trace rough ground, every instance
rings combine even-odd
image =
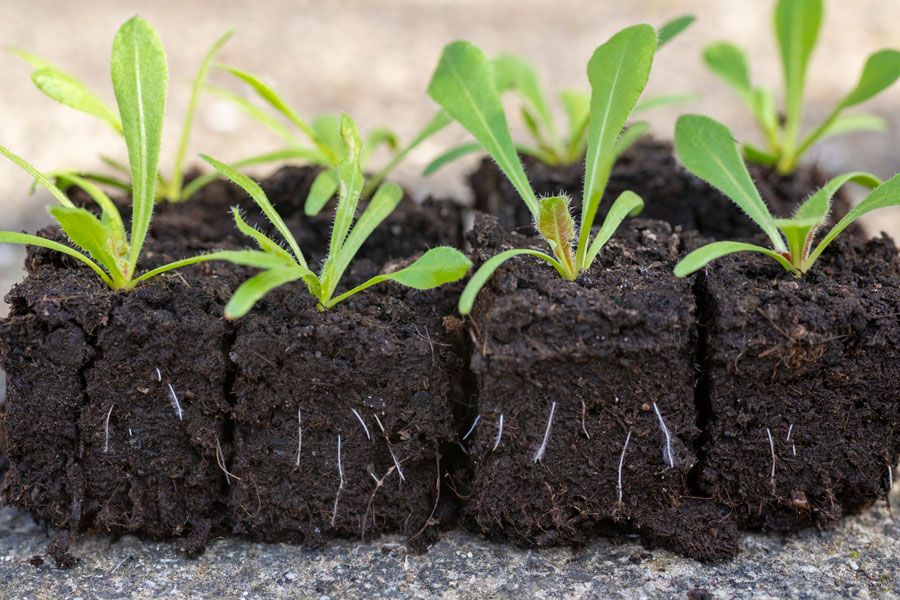
[[[331,543],[318,552],[281,544],[257,544],[238,539],[219,539],[197,560],[184,559],[171,544],[158,544],[129,537],[113,540],[105,536],[86,537],[71,548],[79,563],[68,572],[53,568],[50,562],[35,568],[28,560],[44,551],[50,539],[29,517],[5,508],[0,514],[0,597],[31,599],[59,598],[106,599],[169,597],[251,598],[264,600],[300,597],[337,600],[343,598],[414,598],[479,599],[532,598],[561,599],[600,598],[665,599],[766,599],[900,598],[900,522],[890,517],[884,501],[872,509],[823,531],[809,530],[786,539],[776,535],[746,534],[742,536],[743,553],[734,561],[717,564],[702,564],[660,551],[649,552],[631,541],[602,539],[581,550],[524,551],[459,531],[446,534],[426,555],[408,555],[399,538],[389,537],[366,543],[350,542]],[[900,503],[900,489],[895,489],[891,504]]]

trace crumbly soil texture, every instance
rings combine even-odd
[[[684,169],[677,160],[671,143],[645,136],[621,156],[614,167],[595,222],[598,226],[615,199],[624,191],[630,190],[641,196],[645,203],[641,217],[665,221],[686,231],[694,231],[717,240],[742,240],[759,234],[759,227],[724,195]],[[532,216],[514,188],[492,160],[485,158],[470,177],[475,209],[497,216],[501,225],[528,234],[533,233]],[[748,167],[762,197],[775,217],[788,217],[812,193],[826,183],[827,179],[814,167],[801,166],[792,175],[782,176],[770,168],[748,163]],[[551,166],[530,156],[522,156],[523,166],[538,197],[567,193],[571,198],[574,211],[579,215],[584,179],[584,160],[571,165]],[[834,199],[831,215],[834,222],[844,216],[851,206],[843,193],[838,193]],[[858,226],[854,226],[847,234],[862,231]]]

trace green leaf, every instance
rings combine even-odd
[[[694,15],[686,15],[674,19],[664,24],[658,31],[658,47],[662,46],[681,33],[695,21]]]
[[[837,235],[857,219],[869,212],[881,208],[900,205],[900,175],[896,175],[880,185],[861,202],[847,213],[830,231],[811,255],[806,266],[807,270]]]
[[[109,197],[96,185],[91,180],[71,171],[56,171],[48,174],[49,177],[53,177],[66,183],[77,186],[88,194],[101,207],[104,221],[109,224],[118,235],[121,240],[126,243],[127,238],[124,226],[118,209]]]
[[[859,80],[855,88],[840,101],[839,109],[845,109],[861,103],[875,96],[893,84],[900,76],[900,52],[888,49],[874,53],[868,57]]]
[[[267,112],[246,99],[225,89],[205,84],[204,89],[209,92],[234,104],[254,120],[266,127],[289,144],[296,146],[300,146],[305,142],[280,121]],[[321,162],[313,161],[319,164],[330,164],[327,158],[320,151],[316,150],[316,154]]]
[[[127,245],[119,249],[121,254],[115,255],[111,246],[112,230],[103,224],[95,215],[83,208],[75,208],[60,206],[52,206],[49,211],[58,222],[71,241],[90,254],[93,259],[105,267],[115,283],[116,287],[123,287],[127,279]]]
[[[888,130],[890,126],[888,121],[876,115],[861,113],[862,114],[840,115],[825,127],[821,133],[818,139],[825,139],[834,136],[857,131],[865,131],[884,132]]]
[[[816,229],[822,224],[821,218],[811,217],[809,218],[775,219],[773,222],[781,231],[787,241],[788,250],[791,258],[790,261],[793,266],[798,269],[802,266],[807,242],[813,236]]]
[[[224,310],[226,319],[234,319],[242,317],[254,306],[256,302],[273,289],[290,282],[300,279],[303,273],[301,267],[294,265],[289,267],[279,267],[264,271],[252,277],[239,286],[227,303]]]
[[[51,63],[40,57],[21,48],[12,46],[8,46],[4,49],[9,53],[21,59],[29,64],[35,69],[50,68],[56,68]]]
[[[633,145],[641,137],[650,132],[650,125],[646,122],[636,122],[629,126],[616,141],[613,151],[616,160]]]
[[[88,88],[86,84],[73,76],[52,67],[45,67],[32,72],[31,78],[35,85],[45,94],[57,102],[103,120],[119,134],[123,133],[122,126],[119,118],[111,107],[92,91]]]
[[[379,128],[374,130],[366,137],[360,159],[362,165],[367,165],[376,151],[380,146],[384,146],[391,151],[396,151],[399,146],[399,139],[393,131],[385,128]]]
[[[275,257],[279,260],[279,264],[273,266],[282,266],[296,263],[293,256],[276,242],[248,224],[244,221],[237,207],[233,207],[232,212],[236,226],[239,231],[255,240],[262,251],[270,255]]]
[[[329,200],[333,197],[338,188],[338,169],[334,168],[327,168],[320,172],[316,177],[311,185],[304,207],[304,211],[307,216],[314,216],[320,213]]]
[[[440,169],[445,165],[455,161],[462,157],[482,150],[482,144],[475,142],[460,145],[449,149],[428,163],[423,171],[423,176],[428,176]]]
[[[388,182],[379,187],[363,213],[347,236],[346,241],[335,254],[329,255],[322,270],[321,280],[323,291],[323,305],[330,306],[328,302],[337,286],[343,274],[365,241],[378,226],[391,214],[402,199],[403,191],[398,185]]]
[[[45,188],[59,201],[62,206],[73,207],[75,206],[64,193],[45,176],[30,164],[13,153],[0,144],[0,153],[25,171],[34,178],[34,180]]]
[[[583,143],[583,139],[588,125],[590,114],[590,95],[580,90],[570,90],[560,92],[560,99],[567,117],[569,142],[567,150],[570,157],[580,154],[578,150]]]
[[[759,252],[777,260],[788,272],[795,272],[794,268],[786,258],[778,253],[763,247],[747,243],[723,241],[711,243],[691,252],[677,264],[674,270],[675,277],[684,277],[693,273],[702,268],[711,261],[726,255],[743,251],[752,251]]]
[[[702,56],[705,63],[709,69],[734,89],[748,107],[755,113],[755,105],[746,54],[739,47],[726,42],[709,45],[705,48]]]
[[[852,182],[871,189],[878,187],[882,183],[877,177],[869,173],[857,171],[840,175],[833,178],[803,203],[795,212],[793,216],[794,219],[802,219],[815,218],[819,220],[820,224],[826,220],[831,208],[832,198],[843,185]]]
[[[530,63],[520,57],[510,54],[502,54],[494,59],[492,63],[496,76],[500,79],[511,82],[511,88],[518,92],[522,99],[537,113],[537,117],[533,118],[535,131],[539,129],[538,125],[545,127],[554,143],[558,143],[558,138],[553,121],[552,114],[546,101],[545,96],[536,71]]]
[[[32,235],[5,231],[0,231],[0,243],[11,243],[38,246],[57,251],[73,257],[85,263],[100,276],[103,281],[112,289],[117,289],[115,284],[99,265],[83,254],[69,247],[54,241]]]
[[[678,93],[660,94],[646,98],[638,102],[632,111],[632,114],[643,111],[651,110],[659,107],[685,104],[698,102],[702,100],[702,96],[698,94]]]
[[[240,265],[266,269],[281,267],[285,265],[279,258],[268,253],[254,250],[241,250],[237,251],[221,251],[198,255],[190,258],[166,264],[141,275],[132,281],[133,285],[165,272],[194,264],[215,260],[223,260]],[[292,262],[293,269],[298,267]]]
[[[166,58],[162,43],[153,28],[140,17],[134,17],[121,26],[114,39],[111,64],[112,81],[119,109],[131,167],[133,191],[133,211],[131,233],[131,243],[126,280],[132,276],[149,226],[155,199],[159,155],[164,117],[168,76]]]
[[[622,221],[628,216],[636,216],[643,210],[644,204],[643,199],[632,191],[623,191],[613,204],[592,243],[587,254],[586,268],[590,267],[602,248],[618,228]]]
[[[307,269],[307,264],[298,244],[281,217],[272,205],[259,185],[233,168],[221,162],[201,153],[200,157],[210,164],[221,174],[244,189],[258,205],[268,219],[279,232],[291,248],[297,264]]]
[[[516,189],[534,216],[538,210],[538,201],[525,174],[511,137],[499,94],[496,88],[491,63],[481,50],[469,42],[457,41],[445,47],[428,88],[428,95],[440,105],[470,133],[494,159]]]
[[[727,127],[708,117],[697,115],[683,115],[676,121],[675,146],[678,155],[687,170],[704,180],[727,196],[745,212],[768,235],[776,250],[785,251],[786,247],[773,223],[773,218],[760,196],[737,149],[737,145]]]
[[[393,280],[405,286],[421,290],[426,290],[457,281],[463,277],[471,265],[470,261],[458,250],[448,247],[438,247],[429,250],[412,264],[405,268],[392,273],[376,276],[357,287],[323,304],[327,308],[335,305],[350,296],[378,283],[388,280]]]
[[[340,115],[334,114],[324,114],[314,118],[311,124],[312,129],[316,137],[325,146],[331,150],[334,155],[338,160],[342,160],[346,158],[346,146],[341,134],[341,128]]]
[[[592,87],[591,110],[586,159],[584,191],[578,245],[577,268],[581,270],[586,267],[585,259],[592,225],[615,159],[615,145],[629,115],[647,84],[657,43],[657,32],[648,25],[636,25],[620,31],[604,44],[597,48],[588,64],[588,77]]]
[[[538,257],[552,265],[562,277],[567,277],[565,267],[553,257],[541,251],[528,249],[512,249],[500,253],[487,260],[473,275],[462,292],[459,303],[459,314],[466,315],[470,313],[476,297],[493,273],[506,261],[516,256],[527,255]]]
[[[779,156],[761,149],[749,143],[744,143],[742,146],[743,153],[747,160],[759,165],[769,166],[773,166],[779,161]]]
[[[356,213],[358,203],[364,183],[364,177],[359,164],[362,143],[358,128],[352,118],[345,113],[341,120],[341,133],[348,150],[348,157],[340,162],[338,167],[339,197],[329,247],[329,258],[337,256],[346,239]]]
[[[200,92],[204,85],[214,56],[233,35],[235,30],[230,29],[214,43],[205,56],[192,85],[192,90],[187,111],[185,117],[180,140],[172,172],[172,178],[167,195],[168,201],[175,201],[182,200],[183,164],[193,124],[194,117]]]
[[[566,279],[574,279],[577,274],[574,263],[574,257],[572,253],[572,241],[575,236],[575,224],[570,212],[570,199],[564,195],[541,198],[538,216],[536,222],[538,231],[544,239],[548,241],[557,259],[566,268],[567,274]]]
[[[803,109],[803,93],[809,60],[816,43],[822,20],[823,6],[822,0],[778,0],[775,11],[775,30],[781,55],[784,74],[785,92],[785,154],[791,156]]]

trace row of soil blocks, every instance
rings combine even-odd
[[[160,539],[184,536],[188,552],[198,552],[210,537],[228,532],[315,545],[330,538],[402,532],[416,549],[434,541],[441,526],[462,525],[524,545],[582,544],[596,534],[638,534],[645,542],[707,560],[735,555],[738,526],[786,531],[860,510],[886,494],[900,452],[896,392],[900,330],[900,263],[891,240],[839,239],[806,278],[797,280],[763,257],[732,256],[683,281],[672,276],[673,265],[699,241],[676,224],[634,218],[625,222],[591,269],[571,283],[532,258],[519,258],[500,268],[480,296],[471,318],[460,319],[454,308],[462,286],[419,292],[384,283],[321,313],[298,283],[274,290],[240,321],[223,320],[223,304],[251,269],[207,262],[150,281],[129,292],[112,292],[72,260],[39,249],[29,252],[27,279],[9,293],[10,316],[0,322],[0,350],[8,381],[6,421],[10,467],[2,486],[5,499],[68,531],[134,532]],[[189,204],[162,208],[149,237],[143,269],[211,247],[238,248],[247,242],[230,233],[217,240],[229,203],[243,206],[249,221],[266,226],[247,200],[218,182]],[[422,208],[404,203],[348,273],[346,286],[398,265],[437,242],[460,246],[461,211],[451,204],[431,201]],[[308,220],[300,209],[314,171],[285,168],[263,184],[314,261],[322,257],[329,223],[325,215]],[[542,246],[481,215],[467,238],[475,264],[508,247]],[[166,223],[179,223],[180,237],[166,233]]]

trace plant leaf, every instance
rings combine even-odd
[[[753,97],[753,88],[751,83],[746,54],[738,47],[730,43],[724,42],[710,45],[705,48],[702,56],[705,63],[709,69],[731,87],[741,98],[744,103],[756,114],[756,107]]]
[[[81,81],[73,76],[52,67],[45,67],[32,72],[31,78],[35,85],[45,94],[57,102],[103,120],[119,134],[123,133],[121,122],[114,110]]]
[[[127,245],[120,249],[126,253],[119,255],[114,254],[110,243],[113,236],[111,229],[103,224],[94,214],[83,208],[75,208],[60,206],[53,206],[49,208],[51,214],[58,222],[71,241],[88,253],[97,262],[104,266],[107,270],[117,287],[122,287],[127,279]]]
[[[861,114],[841,115],[837,116],[834,120],[825,127],[819,136],[819,139],[825,139],[834,136],[857,131],[867,131],[884,132],[888,130],[890,126],[887,120],[873,114],[859,113]]]
[[[547,130],[554,142],[557,137],[552,115],[545,98],[544,92],[536,71],[530,63],[522,58],[508,53],[504,53],[495,58],[492,63],[495,74],[499,79],[511,82],[511,89],[515,89],[525,102],[536,111],[538,117],[534,119],[536,130],[538,124],[543,125]]]
[[[592,243],[587,254],[586,267],[591,265],[603,247],[627,216],[636,216],[643,210],[644,204],[642,198],[633,192],[627,190],[622,192],[613,204]]]
[[[293,256],[276,242],[244,221],[237,207],[233,207],[232,212],[236,226],[240,232],[254,239],[262,251],[279,259],[280,264],[268,266],[283,266],[296,263]]]
[[[491,63],[479,48],[468,42],[458,40],[445,47],[428,88],[428,95],[440,105],[470,133],[494,159],[516,189],[533,215],[537,214],[539,203],[525,174],[511,137],[499,94],[496,88]]]
[[[686,29],[695,21],[694,15],[684,15],[668,22],[661,26],[658,32],[658,48],[667,43]]]
[[[708,117],[697,115],[683,115],[676,121],[675,146],[678,155],[687,170],[704,180],[727,196],[745,212],[768,236],[777,250],[786,250],[784,243],[774,225],[772,216],[759,194],[737,149],[737,145],[727,127]]]
[[[164,265],[143,274],[132,281],[133,285],[165,272],[198,263],[216,260],[223,260],[240,265],[266,269],[283,267],[284,263],[277,257],[265,252],[253,250],[227,250],[203,254]],[[297,269],[296,265],[292,260],[291,265]]]
[[[569,142],[567,150],[571,158],[583,143],[584,134],[587,130],[590,114],[590,95],[580,90],[567,89],[560,92],[560,99],[567,117]]]
[[[21,168],[34,178],[34,180],[45,188],[59,201],[62,206],[74,207],[74,205],[65,194],[44,175],[23,159],[19,157],[0,144],[0,153]]]
[[[826,220],[831,208],[832,199],[839,188],[850,182],[856,183],[870,189],[877,187],[882,183],[877,177],[869,173],[857,171],[840,175],[833,178],[809,198],[795,211],[793,218],[800,219],[817,218],[821,224]]]
[[[290,282],[300,279],[303,274],[303,269],[297,265],[269,269],[257,274],[246,281],[239,286],[227,303],[224,310],[226,319],[234,319],[242,317],[254,306],[256,302],[273,289]]]
[[[307,216],[314,216],[319,214],[327,203],[334,195],[338,188],[338,169],[334,168],[326,168],[317,175],[310,187],[304,206],[304,211]]]
[[[437,247],[429,250],[412,264],[405,268],[392,273],[376,276],[353,289],[323,304],[327,308],[335,305],[350,296],[378,283],[388,280],[393,280],[405,286],[421,290],[431,289],[447,283],[455,282],[462,278],[471,266],[471,262],[458,250],[448,247]]]
[[[374,130],[366,137],[360,159],[362,165],[367,165],[380,146],[384,146],[390,151],[396,151],[399,146],[399,139],[393,131],[385,128],[379,128]]]
[[[51,240],[32,235],[14,232],[4,231],[0,231],[0,243],[13,243],[17,244],[38,246],[57,251],[73,257],[81,261],[91,267],[111,289],[117,289],[114,283],[101,267],[85,255],[67,246]]]
[[[364,178],[359,162],[362,144],[360,133],[353,119],[345,113],[341,120],[341,133],[348,150],[348,155],[338,166],[339,197],[329,247],[329,258],[337,256],[346,239],[356,214],[358,203],[364,184]]]
[[[803,108],[803,93],[809,60],[816,43],[822,20],[823,6],[822,0],[778,0],[775,11],[775,29],[782,60],[785,88],[785,145],[787,153],[792,149]]]
[[[204,57],[192,85],[192,89],[187,111],[185,115],[181,136],[173,168],[171,181],[167,196],[168,201],[175,201],[182,200],[183,164],[193,124],[194,117],[200,92],[204,85],[214,56],[233,35],[236,30],[230,29],[215,42]]]
[[[813,217],[808,218],[776,219],[772,222],[780,229],[786,239],[792,265],[799,270],[802,265],[807,241],[814,235],[815,231],[821,224],[823,220]]]
[[[893,84],[900,76],[900,52],[888,49],[876,52],[869,56],[865,64],[859,80],[855,88],[840,101],[838,109],[845,109],[861,103],[875,96]]]
[[[748,143],[744,143],[742,146],[743,153],[747,160],[759,165],[769,166],[773,166],[779,161],[779,156],[766,151]]]
[[[659,94],[639,101],[632,110],[632,114],[653,109],[664,106],[668,106],[699,102],[703,99],[699,94],[681,93],[673,93],[669,94]]]
[[[298,244],[281,217],[272,205],[259,185],[233,168],[221,162],[201,153],[200,157],[210,164],[221,174],[245,190],[262,210],[264,214],[286,241],[293,252],[295,261],[303,268],[307,268],[307,264]]]
[[[131,167],[133,194],[133,210],[127,280],[132,276],[148,229],[154,205],[160,147],[164,117],[168,76],[166,58],[162,43],[150,24],[139,17],[134,17],[121,26],[114,39],[111,64],[112,81],[119,109]]]
[[[691,252],[677,264],[674,270],[675,277],[684,277],[693,273],[702,268],[711,261],[726,255],[743,251],[753,251],[762,253],[776,260],[790,273],[796,270],[785,257],[778,253],[763,247],[747,243],[723,241],[711,243]]]
[[[588,77],[592,88],[591,109],[585,170],[585,179],[578,246],[577,269],[582,269],[586,267],[585,258],[592,225],[615,159],[615,145],[629,115],[647,84],[657,44],[657,33],[650,25],[638,25],[624,29],[616,34],[608,41],[596,49],[588,64]]]
[[[294,146],[302,146],[305,142],[290,129],[277,119],[267,112],[241,96],[224,89],[206,84],[203,89],[234,104],[253,119],[261,124],[288,143]],[[317,150],[317,155],[320,159],[322,164],[328,163],[327,158]]]
[[[549,242],[555,256],[566,269],[568,279],[574,279],[576,274],[571,243],[575,236],[575,224],[570,212],[570,199],[565,195],[558,195],[541,199],[537,221],[537,228],[542,237]]]
[[[124,226],[118,209],[107,194],[106,194],[88,178],[83,177],[75,172],[69,171],[56,171],[47,175],[76,186],[85,192],[101,207],[104,221],[108,223],[115,231],[119,235],[119,239],[127,244],[127,238]]]
[[[650,129],[649,123],[641,121],[631,124],[621,135],[616,141],[613,151],[616,160],[633,145],[641,137],[649,133]]]
[[[861,202],[847,213],[832,229],[825,237],[809,258],[806,268],[810,268],[818,257],[837,235],[853,222],[868,212],[881,208],[900,205],[900,175],[896,175],[880,185]]]
[[[481,151],[483,148],[480,143],[474,142],[464,144],[451,148],[438,156],[428,163],[423,171],[423,176],[429,176],[447,164],[451,163],[464,156]]]
[[[563,278],[567,276],[564,266],[553,257],[541,251],[529,249],[512,249],[500,253],[492,257],[481,265],[468,282],[460,297],[459,308],[460,314],[465,315],[470,313],[476,297],[493,273],[506,261],[516,256],[525,255],[535,256],[551,264]]]

